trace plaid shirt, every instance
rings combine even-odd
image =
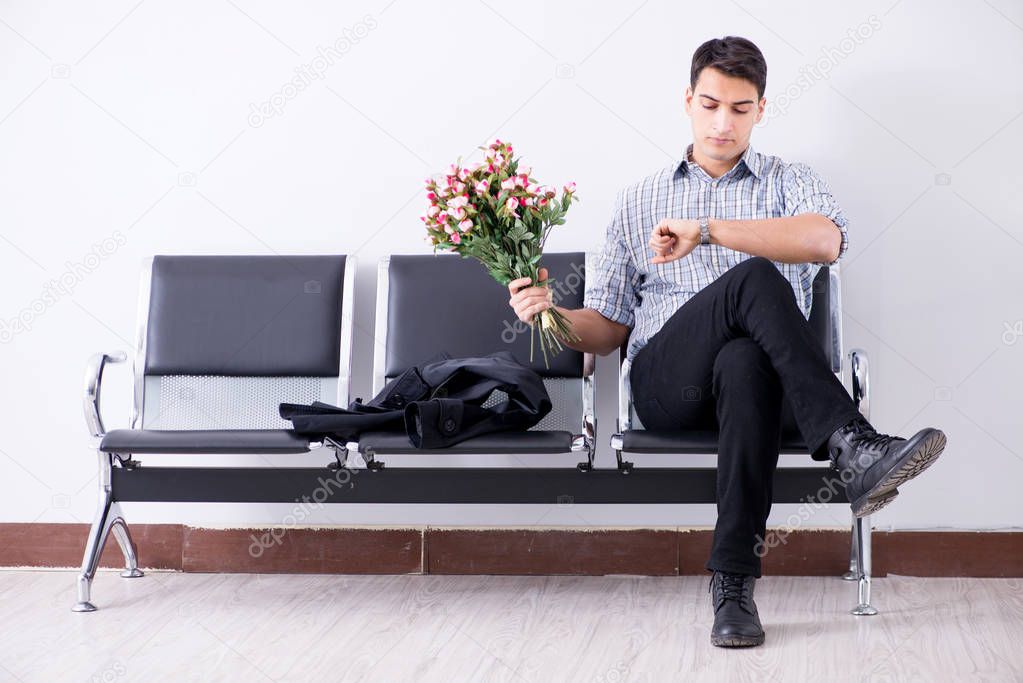
[[[808,319],[812,301],[812,281],[822,265],[834,265],[848,249],[847,221],[824,180],[804,163],[784,163],[780,158],[756,153],[750,145],[733,168],[719,178],[712,178],[691,158],[692,144],[688,146],[684,159],[620,191],[617,198],[613,217],[607,229],[606,240],[593,273],[587,273],[584,306],[596,310],[608,319],[632,328],[626,355],[629,362],[678,308],[728,269],[753,256],[718,244],[698,245],[689,255],[666,264],[651,265],[652,252],[647,243],[656,224],[663,218],[696,219],[703,215],[726,220],[771,218],[814,212],[831,218],[842,234],[840,253],[834,262],[793,263],[773,262],[790,282],[799,308]]]

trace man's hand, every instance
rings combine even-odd
[[[666,218],[661,220],[652,232],[649,244],[655,255],[650,262],[654,264],[661,264],[670,262],[686,256],[698,245],[700,240],[699,223],[695,220],[671,219]]]
[[[531,323],[534,315],[552,306],[553,291],[545,286],[525,286],[531,284],[530,278],[525,277],[510,281],[508,286],[511,297],[509,301],[517,316],[522,322]],[[546,268],[541,267],[538,272],[539,282],[546,282],[548,275]]]

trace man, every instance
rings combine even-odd
[[[778,461],[784,407],[788,407],[815,460],[830,460],[839,472],[856,517],[876,512],[896,498],[897,488],[934,462],[945,446],[945,434],[930,427],[907,439],[877,433],[863,417],[834,373],[808,323],[814,277],[822,265],[836,264],[848,248],[847,221],[826,184],[810,167],[758,153],[749,145],[750,133],[765,111],[766,63],[760,50],[745,38],[727,37],[706,42],[695,51],[684,106],[692,121],[693,141],[680,161],[620,192],[596,270],[588,274],[584,309],[559,309],[572,323],[581,341],[568,347],[607,356],[626,342],[635,410],[646,429],[717,429],[719,433],[717,484],[718,517],[710,560],[713,614],[712,644],[729,647],[763,644],[764,634],[753,598],[754,580],[762,575],[755,546],[764,536],[772,499],[772,476]],[[552,304],[549,291],[523,278],[509,283],[510,304],[523,322]]]

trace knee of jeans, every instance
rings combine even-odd
[[[781,279],[787,283],[787,280],[772,260],[762,256],[753,256],[738,265],[744,266],[750,275],[754,275],[760,277],[767,277],[770,279]]]
[[[716,394],[722,381],[733,379],[749,383],[751,378],[759,374],[758,370],[772,368],[770,360],[759,344],[749,337],[739,337],[728,342],[722,347],[715,358],[713,369],[713,384]]]

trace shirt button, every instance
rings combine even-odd
[[[456,426],[455,422],[452,418],[448,418],[444,421],[443,426],[444,430],[449,433],[454,431]]]

